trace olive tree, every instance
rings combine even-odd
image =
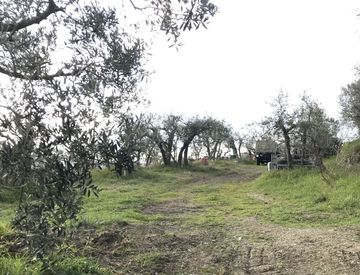
[[[240,158],[242,157],[241,153],[241,149],[245,140],[243,135],[240,134],[240,133],[233,130],[231,130],[230,134],[227,141],[227,145],[232,151],[232,156],[236,158]]]
[[[341,112],[343,117],[345,121],[349,122],[356,126],[359,132],[360,130],[360,79],[359,79],[348,85],[342,89],[342,92],[340,96],[340,100]]]
[[[46,107],[34,97],[25,97],[25,93],[20,93],[21,101],[12,101],[12,106],[5,107],[5,114],[0,117],[0,131],[2,139],[0,146],[0,187],[12,190],[19,195],[18,207],[12,225],[18,234],[24,245],[31,248],[29,252],[46,263],[46,255],[54,251],[54,247],[58,246],[66,235],[66,226],[69,220],[74,220],[81,209],[83,195],[98,194],[98,188],[92,183],[91,170],[94,158],[95,141],[92,134],[92,130],[84,130],[77,124],[76,119],[64,108],[57,109],[62,120],[56,125],[47,125]],[[28,86],[25,91],[29,92]]]
[[[280,91],[276,98],[275,97],[270,104],[273,109],[272,115],[265,118],[262,124],[268,127],[273,134],[283,140],[285,147],[286,151],[286,155],[288,167],[292,167],[293,161],[291,146],[292,148],[292,143],[291,138],[297,126],[296,121],[296,114],[294,110],[291,110],[291,107],[289,103],[288,95],[282,91]]]
[[[164,165],[168,166],[177,161],[175,155],[177,147],[177,143],[179,136],[182,121],[181,116],[172,114],[168,114],[160,118],[149,126],[149,136],[155,143],[160,151],[163,162]]]
[[[181,167],[188,166],[189,162],[188,161],[189,148],[195,137],[200,135],[202,133],[207,130],[209,126],[208,119],[204,118],[195,117],[189,119],[185,121],[180,130],[180,140],[182,144],[181,145],[180,150],[178,156],[178,166]]]
[[[118,118],[116,136],[116,140],[118,140],[120,145],[123,149],[124,153],[131,159],[136,166],[140,166],[142,161],[148,164],[153,156],[157,151],[155,149],[156,145],[152,138],[149,135],[149,127],[153,122],[155,116],[144,114],[145,113],[138,114],[134,114],[128,113],[122,115]]]
[[[222,146],[230,136],[230,126],[226,125],[224,121],[222,121],[209,117],[207,120],[207,126],[201,134],[200,137],[203,143],[203,145],[206,149],[209,159],[215,159],[221,157],[222,150]]]
[[[297,111],[297,127],[295,136],[300,142],[300,147],[302,152],[301,157],[302,164],[304,163],[305,155],[309,155],[309,157],[313,158],[315,166],[319,168],[325,180],[330,182],[332,177],[330,173],[323,163],[323,158],[331,155],[335,155],[340,144],[337,136],[339,125],[337,121],[327,116],[324,109],[314,100],[308,95],[304,94],[301,99],[301,103]]]
[[[97,134],[94,134],[101,120],[120,110],[130,102],[139,102],[138,85],[148,74],[143,68],[146,47],[142,38],[134,36],[135,31],[128,29],[135,25],[127,24],[124,17],[118,17],[119,12],[113,7],[106,7],[95,1],[69,0],[0,0],[0,73],[6,80],[2,82],[0,130],[0,185],[12,188],[20,188],[21,192],[18,211],[12,224],[15,229],[38,257],[44,259],[62,241],[68,221],[76,218],[81,208],[82,194],[97,193],[97,189],[91,180],[91,164],[94,163]],[[165,32],[176,42],[181,32],[205,24],[210,16],[214,15],[216,8],[212,3],[203,0],[187,1],[129,1],[129,5],[136,11],[146,15],[148,24]]]

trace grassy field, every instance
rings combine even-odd
[[[160,167],[144,168],[125,178],[117,178],[112,170],[93,170],[94,180],[102,190],[99,197],[91,197],[86,199],[79,223],[77,236],[73,241],[72,254],[58,262],[55,274],[152,274],[156,273],[171,274],[186,274],[192,270],[196,274],[221,274],[221,270],[226,274],[228,262],[232,259],[234,252],[230,242],[235,235],[235,230],[242,230],[244,221],[254,218],[265,224],[276,224],[296,228],[334,228],[346,226],[356,227],[359,223],[360,213],[360,170],[355,168],[345,170],[338,167],[335,160],[328,160],[327,165],[337,178],[334,187],[322,181],[317,170],[301,169],[279,171],[267,173],[265,167],[228,161],[211,162],[207,167],[196,163],[187,169],[179,169],[175,167]],[[0,194],[0,274],[40,274],[37,264],[26,264],[25,260],[8,252],[11,233],[9,222],[16,206],[8,193],[4,192]],[[215,246],[223,256],[217,265],[210,264],[205,255],[211,255]],[[255,239],[265,241],[269,238],[259,234]],[[201,259],[196,255],[204,255]]]
[[[125,221],[131,223],[137,223],[167,220],[166,210],[158,212],[146,211],[147,207],[164,204],[175,201],[180,204],[184,202],[195,205],[206,206],[207,211],[186,216],[184,222],[189,223],[219,224],[224,223],[226,218],[220,212],[225,211],[231,211],[249,203],[252,199],[247,198],[242,189],[244,185],[238,181],[244,182],[255,178],[265,171],[265,167],[259,167],[248,165],[242,165],[232,162],[218,162],[205,166],[195,165],[188,169],[179,169],[175,167],[156,167],[149,169],[143,169],[126,178],[117,178],[111,171],[94,171],[94,178],[102,190],[100,198],[92,197],[86,201],[85,211],[82,217],[86,222],[107,224],[118,221]],[[255,213],[249,209],[249,214]]]
[[[150,169],[144,169],[127,178],[121,179],[117,178],[109,171],[94,171],[94,178],[103,190],[99,198],[92,197],[87,201],[83,218],[90,223],[111,223],[115,221],[125,221],[132,223],[159,221],[169,218],[160,213],[144,213],[143,209],[149,206],[175,200],[188,202],[205,207],[207,211],[187,216],[185,222],[199,224],[222,224],[231,223],[236,219],[256,215],[265,221],[294,226],[330,226],[358,224],[360,216],[360,173],[358,169],[345,170],[338,168],[334,159],[327,162],[329,169],[334,172],[337,178],[335,186],[331,186],[322,180],[317,170],[303,169],[287,170],[265,173],[265,167],[258,167],[250,165],[243,165],[232,162],[219,162],[213,163],[209,166],[195,166],[188,170],[182,170],[175,168],[158,167]],[[261,172],[263,175],[255,179]]]

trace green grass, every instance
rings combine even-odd
[[[266,172],[256,180],[248,184],[239,183],[235,180],[224,177],[225,181],[219,182],[211,180],[203,184],[196,184],[196,180],[205,176],[214,178],[249,169],[260,169],[255,166],[240,164],[230,161],[213,162],[208,166],[195,165],[185,170],[172,167],[154,167],[150,169],[144,169],[126,178],[118,178],[108,171],[94,171],[94,178],[103,190],[99,198],[93,197],[87,200],[83,217],[90,222],[104,224],[120,221],[126,221],[132,223],[142,223],[158,221],[169,219],[167,215],[146,213],[142,211],[148,206],[170,200],[179,200],[183,199],[202,206],[203,210],[181,217],[184,225],[208,226],[225,226],[245,217],[256,216],[266,221],[291,226],[328,226],[355,225],[359,223],[360,215],[360,174],[357,170],[345,171],[333,160],[327,161],[327,166],[337,177],[335,185],[331,186],[323,181],[318,171],[314,169],[299,169],[275,171],[270,173]]]
[[[6,225],[4,224],[9,224],[15,212],[15,208],[14,206],[18,200],[19,196],[19,190],[15,190],[15,191],[8,189],[4,188],[0,190],[0,235],[3,230],[2,228]]]
[[[0,236],[6,235],[11,233],[12,232],[10,227],[9,223],[5,222],[0,222]]]
[[[15,204],[1,203],[0,204],[0,228],[5,224],[9,224],[11,220],[15,213]],[[1,233],[1,228],[0,231]]]
[[[98,230],[106,230],[109,225],[122,221],[134,224],[149,225],[153,223],[164,224],[168,222],[184,228],[196,230],[209,227],[224,228],[236,224],[246,217],[257,217],[265,222],[297,227],[315,227],[356,226],[360,220],[360,169],[345,168],[332,158],[325,163],[336,177],[335,185],[331,186],[323,181],[318,171],[309,169],[298,169],[277,171],[268,173],[264,167],[228,161],[211,162],[207,167],[196,163],[187,169],[158,166],[141,169],[126,177],[117,177],[114,172],[106,169],[93,171],[94,182],[102,189],[98,197],[92,196],[85,199],[84,210],[80,217],[80,221],[95,225]],[[82,257],[75,257],[60,261],[54,266],[57,274],[108,274],[106,270],[97,263]],[[36,266],[27,264],[23,258],[12,258],[1,252],[3,248],[0,245],[0,274],[40,274]],[[150,252],[146,251],[134,256],[134,260],[140,268],[155,271],[169,260],[168,256],[156,250]],[[0,236],[11,233],[9,222],[16,207],[10,194],[6,194],[0,202]],[[184,201],[190,205],[198,207],[196,211],[186,211],[175,214],[144,210],[151,206],[165,204],[170,201]],[[238,182],[242,178],[260,171],[264,172],[262,176],[251,182]]]
[[[154,273],[156,273],[156,270],[161,270],[161,267],[168,262],[169,262],[169,257],[165,254],[161,252],[157,251],[151,251],[153,252],[148,252],[140,254],[135,257],[135,260],[140,267],[147,270],[154,270]]]
[[[60,260],[62,261],[57,262],[52,266],[52,270],[53,274],[62,275],[83,275],[88,274],[95,275],[99,274],[100,275],[110,275],[111,273],[108,269],[100,266],[97,262],[81,257],[77,257],[73,258],[67,258]]]
[[[262,210],[259,214],[262,218],[268,221],[283,224],[300,226],[326,226],[355,225],[359,224],[360,218],[360,175],[359,171],[348,172],[346,173],[337,165],[335,159],[327,161],[327,165],[337,178],[333,187],[323,181],[317,170],[306,169],[284,170],[265,174],[250,185],[246,186],[246,192],[258,192],[272,198],[272,203],[263,206]]]
[[[39,265],[29,265],[24,258],[18,258],[0,257],[0,275],[39,275],[41,274]]]
[[[141,211],[147,206],[166,199],[171,198],[178,195],[172,191],[179,183],[177,179],[177,175],[176,170],[167,168],[162,171],[157,167],[152,170],[143,169],[127,177],[119,178],[115,174],[108,170],[96,170],[93,174],[95,182],[99,185],[102,190],[99,197],[91,197],[86,200],[85,206],[85,210],[82,217],[89,222],[96,223],[109,223],[117,221],[125,221],[134,223],[154,221],[162,219],[161,215],[151,215],[145,214]]]
[[[169,167],[157,166],[150,169],[140,169],[137,172],[126,177],[118,177],[112,172],[108,170],[95,170],[93,173],[94,180],[101,188],[100,196],[86,199],[85,208],[82,218],[89,222],[99,224],[106,224],[118,221],[126,221],[132,223],[160,221],[166,218],[162,215],[158,214],[144,214],[143,209],[150,205],[176,199],[189,199],[193,186],[191,183],[198,178],[200,179],[204,176],[220,176],[228,174],[234,170],[238,169],[239,165],[231,162],[226,163],[222,162],[216,162],[208,166],[194,165],[186,169],[181,169],[174,167]]]
[[[0,257],[0,275],[37,275],[46,274],[69,275],[83,275],[87,274],[96,275],[96,274],[103,275],[110,275],[111,273],[108,269],[100,266],[97,262],[81,257],[77,257],[60,259],[53,264],[51,268],[52,273],[43,273],[41,270],[40,264],[33,264],[29,263],[27,259],[23,258]]]

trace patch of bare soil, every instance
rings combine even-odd
[[[196,205],[187,201],[181,200],[169,200],[171,201],[166,201],[161,203],[150,205],[143,209],[143,212],[147,214],[179,214],[199,211],[202,207],[198,205]]]
[[[202,184],[212,183],[241,182],[248,182],[255,179],[261,175],[262,171],[256,169],[254,170],[232,171],[225,175],[214,176],[210,175],[204,175],[200,177],[194,177],[189,180],[189,183]]]
[[[81,240],[88,239],[84,243],[78,242],[78,247],[81,247],[85,254],[98,260],[104,265],[112,268],[114,274],[174,274],[174,270],[181,271],[190,271],[189,265],[195,261],[191,255],[190,251],[199,246],[201,242],[209,237],[204,235],[204,232],[200,232],[189,230],[182,230],[179,226],[167,223],[157,223],[155,224],[139,225],[132,224],[119,229],[114,226],[105,231],[97,233],[92,236],[82,237]]]
[[[230,227],[193,227],[185,226],[175,222],[166,222],[141,225],[114,224],[105,231],[88,236],[87,242],[83,244],[88,254],[97,259],[105,265],[112,267],[115,274],[300,274],[360,274],[360,250],[359,231],[351,228],[327,229],[305,228],[289,228],[277,225],[263,223],[252,216]]]
[[[360,244],[358,236],[358,230],[348,228],[328,229],[304,228],[289,228],[277,225],[268,224],[264,224],[255,218],[247,218],[240,226],[232,228],[233,240],[238,240],[237,251],[237,256],[233,262],[231,273],[236,274],[360,274]]]
[[[129,225],[121,231],[107,231],[97,234],[89,239],[87,246],[88,253],[105,265],[111,267],[116,274],[360,274],[360,246],[356,236],[357,232],[351,229],[297,229],[265,224],[252,218],[244,221],[242,225],[230,229],[210,228],[186,228],[173,224]]]

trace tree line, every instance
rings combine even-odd
[[[123,114],[111,128],[100,132],[99,139],[98,150],[93,154],[97,156],[97,164],[106,164],[107,167],[118,162],[116,159],[117,150],[122,150],[128,157],[129,162],[131,162],[130,169],[125,171],[131,173],[135,166],[145,165],[147,166],[156,163],[161,163],[167,166],[174,165],[181,167],[189,165],[189,158],[193,158],[198,159],[206,155],[210,159],[215,159],[223,157],[231,157],[236,158],[241,154],[241,150],[243,139],[240,134],[224,121],[210,117],[197,117],[185,118],[181,115],[169,114],[161,116],[153,114]]]

